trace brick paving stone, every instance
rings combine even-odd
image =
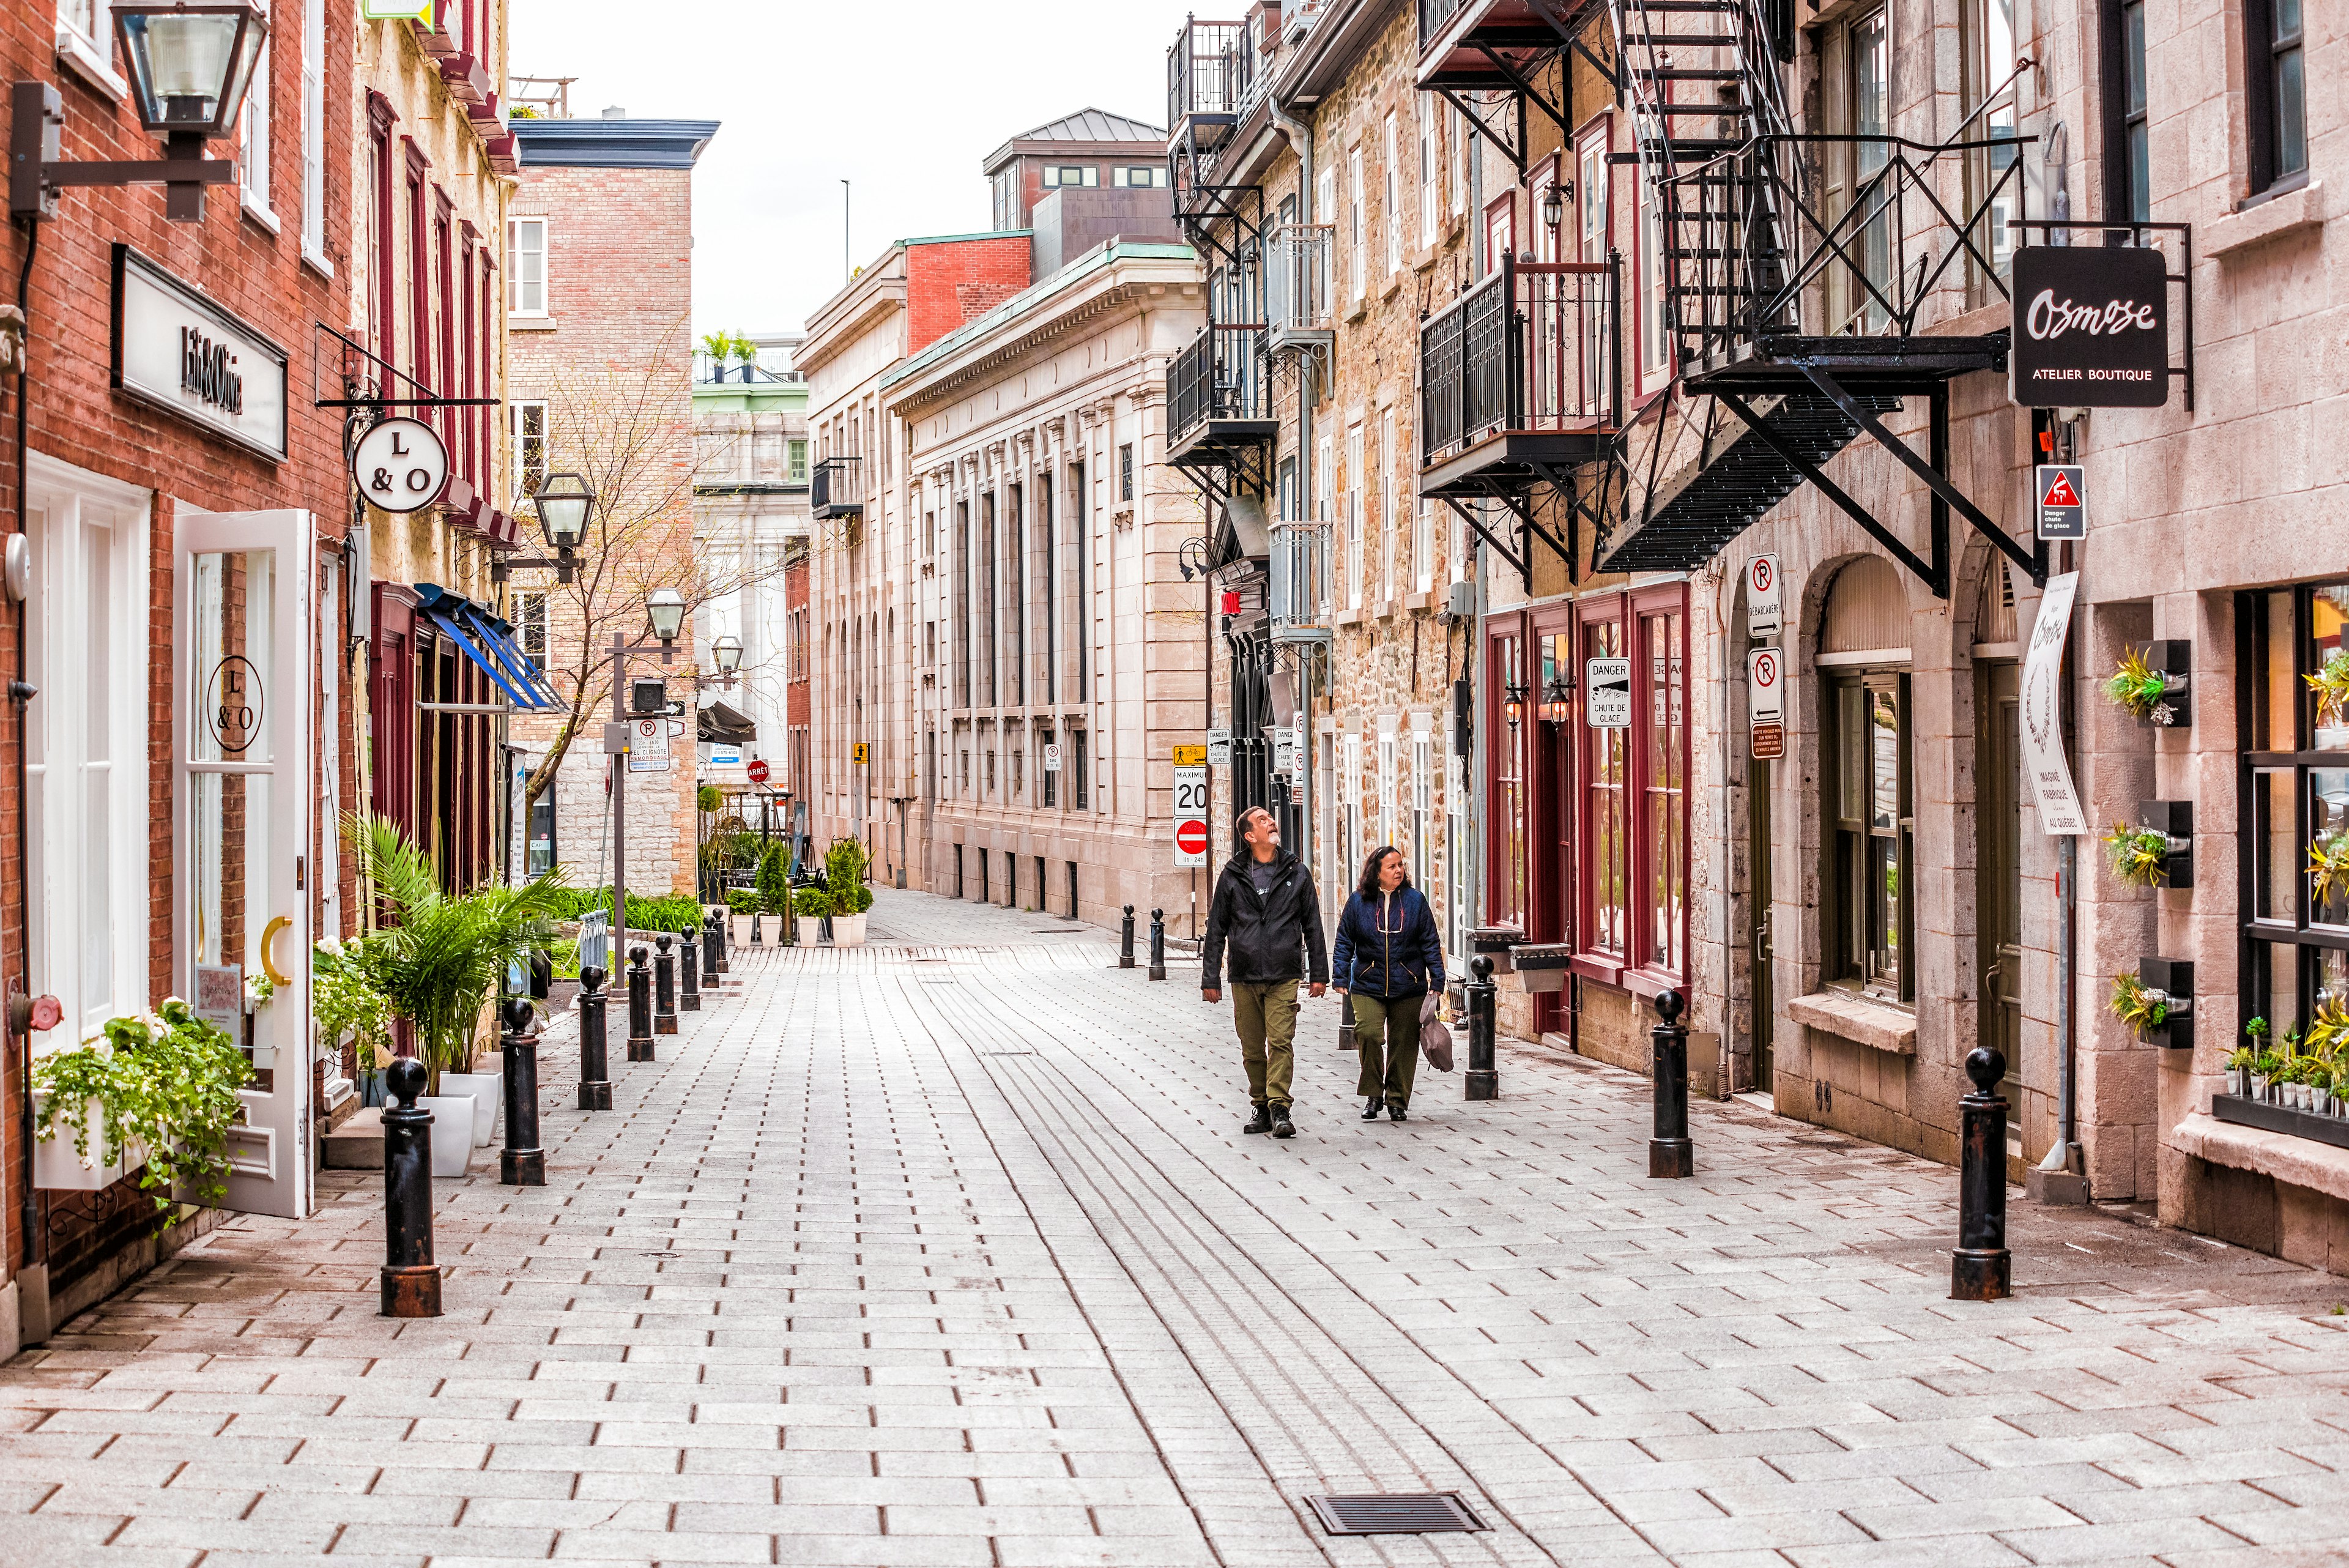
[[[1644,1177],[1647,1084],[1594,1063],[1505,1042],[1501,1100],[1462,1104],[1456,1077],[1426,1073],[1411,1123],[1359,1124],[1329,1000],[1304,1005],[1295,1140],[1248,1139],[1227,1011],[1204,1006],[1179,963],[1164,986],[1113,970],[1097,935],[1040,935],[1040,918],[883,890],[868,949],[737,952],[734,979],[648,1065],[618,1064],[614,1113],[570,1109],[571,1020],[557,1020],[542,1051],[546,1189],[499,1188],[493,1155],[435,1192],[448,1316],[416,1324],[375,1316],[381,1184],[365,1173],[326,1173],[309,1221],[234,1218],[0,1373],[1,1564],[269,1568],[299,1563],[492,1567],[529,1561],[1017,1568],[1674,1563],[1687,1568],[1961,1568],[2035,1563],[2333,1564],[2349,1532],[2349,1323],[2330,1316],[2339,1281],[2197,1238],[2011,1199],[2018,1299],[1987,1305],[1945,1300],[1955,1173],[1735,1104],[1693,1107],[1699,1176],[1670,1184]],[[1459,1490],[1495,1528],[1473,1536],[1327,1538],[1304,1504],[1315,1491]]]

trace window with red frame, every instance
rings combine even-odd
[[[1493,628],[1487,640],[1487,746],[1489,822],[1488,924],[1525,930],[1526,919],[1526,801],[1524,787],[1523,713],[1511,717],[1510,695],[1518,691],[1521,709],[1524,682],[1523,637],[1517,620],[1511,619],[1505,629]]]
[[[1584,600],[1578,607],[1582,659],[1628,658],[1630,664],[1632,727],[1623,731],[1589,727],[1586,680],[1581,702],[1579,900],[1580,970],[1612,983],[1636,972],[1662,982],[1685,974],[1688,874],[1686,787],[1689,764],[1686,682],[1687,594],[1681,584]]]

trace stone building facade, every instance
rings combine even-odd
[[[612,638],[649,643],[644,599],[655,588],[675,588],[695,611],[737,580],[693,554],[697,457],[691,382],[691,171],[718,123],[607,118],[591,120],[524,119],[514,121],[523,176],[512,210],[512,245],[531,254],[511,261],[506,330],[510,365],[508,418],[520,494],[530,494],[553,473],[577,472],[598,496],[575,582],[564,587],[546,568],[516,568],[509,586],[512,619],[535,628],[557,704],[512,722],[534,836],[549,797],[556,857],[581,887],[609,883],[613,874],[604,727],[611,720]],[[697,874],[693,717],[699,670],[689,632],[669,664],[640,656],[628,662],[628,679],[666,678],[674,714],[667,771],[631,773],[627,789],[627,887],[647,895],[690,892]]]

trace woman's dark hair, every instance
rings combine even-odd
[[[1365,861],[1358,885],[1358,891],[1366,897],[1375,897],[1381,890],[1379,885],[1381,863],[1387,856],[1401,857],[1401,851],[1392,846],[1382,846],[1372,850]],[[1412,882],[1408,867],[1406,862],[1401,887],[1411,887]]]

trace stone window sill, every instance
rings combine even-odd
[[[2221,217],[2208,226],[2205,254],[2218,258],[2239,254],[2253,248],[2321,225],[2324,217],[2323,181],[2312,179],[2307,184]]]
[[[2205,1112],[2194,1112],[2172,1130],[2168,1142],[2173,1147],[2208,1162],[2261,1173],[2291,1185],[2323,1192],[2340,1200],[2349,1201],[2349,1150],[2288,1134],[2219,1121]]]
[[[87,84],[119,101],[128,99],[129,85],[111,67],[111,43],[85,40],[78,31],[60,21],[55,36],[57,60]]]
[[[1790,1000],[1785,1005],[1786,1015],[1798,1023],[1889,1054],[1915,1055],[1916,1031],[1914,1015],[1903,1010],[1849,992],[1831,990]]]
[[[507,330],[516,332],[552,332],[557,330],[557,320],[551,316],[524,316],[510,314],[507,319]]]

